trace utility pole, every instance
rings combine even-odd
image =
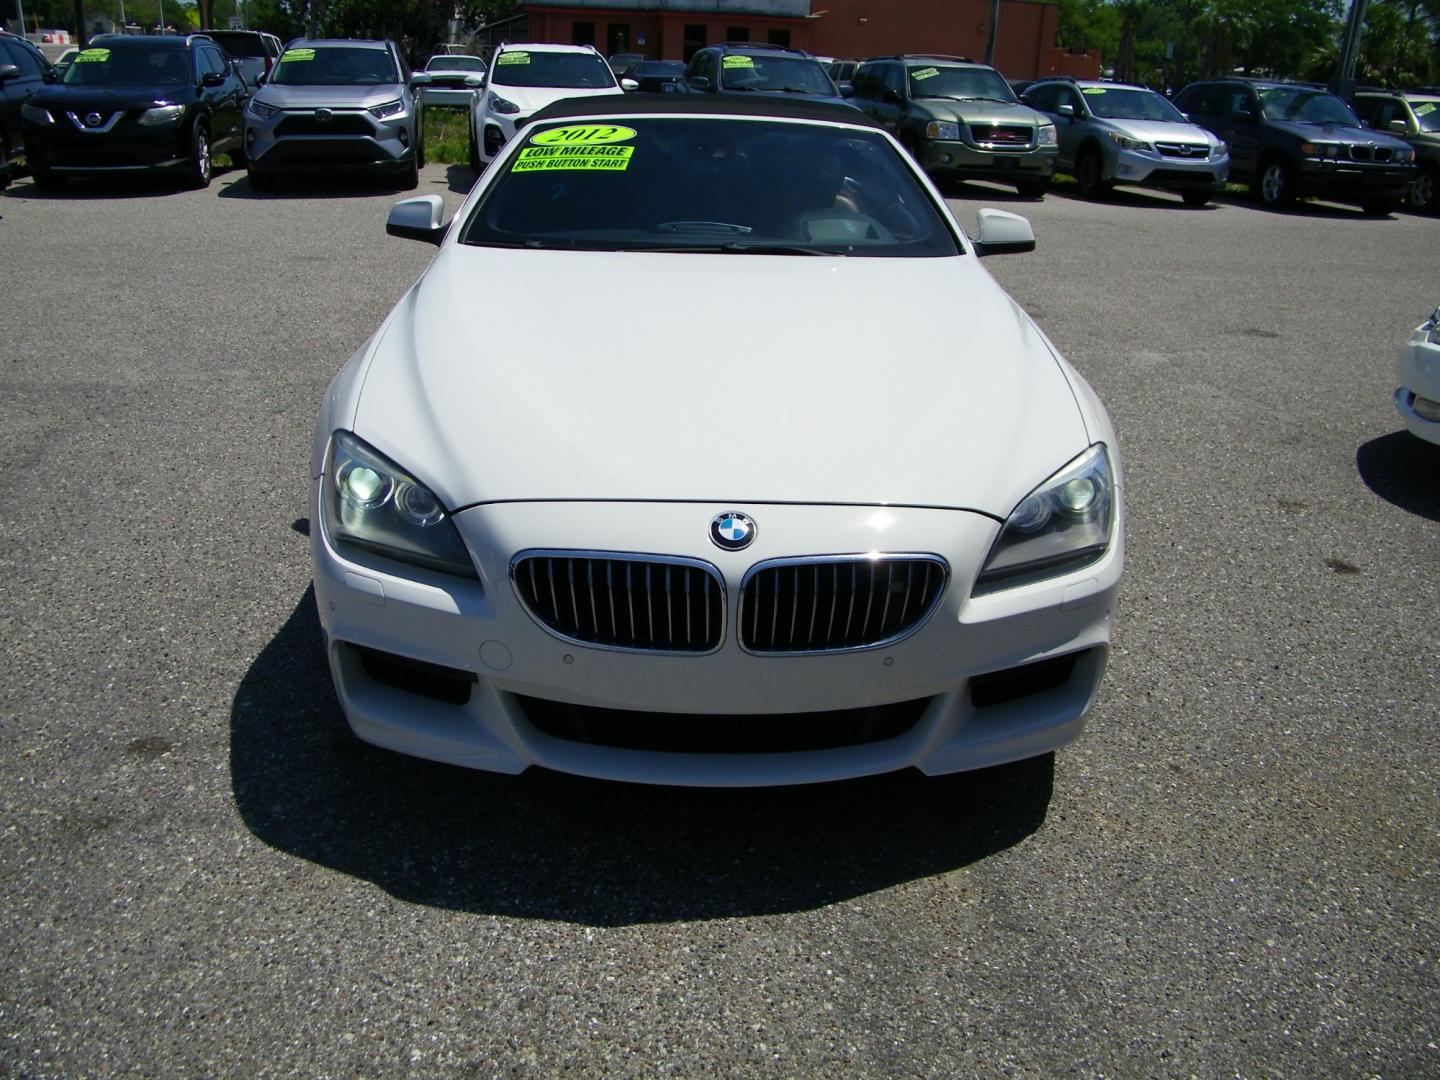
[[[1342,44],[1339,65],[1331,85],[1333,91],[1348,102],[1353,98],[1356,82],[1354,75],[1358,57],[1358,50],[1363,32],[1365,16],[1369,0],[1351,0],[1350,11]]]
[[[993,66],[1001,0],[991,0],[991,11],[985,57],[985,64]]]
[[[82,49],[88,46],[88,33],[86,24],[83,0],[74,0],[74,11],[77,30],[78,44]]]

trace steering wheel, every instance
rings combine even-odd
[[[807,242],[848,244],[860,242],[887,244],[897,243],[896,237],[885,225],[870,215],[836,208],[826,208],[801,213],[792,218],[786,225],[785,233]]]

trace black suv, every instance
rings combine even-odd
[[[25,147],[21,122],[21,109],[24,102],[47,82],[53,82],[56,78],[53,67],[36,47],[23,39],[0,30],[0,188],[4,188],[10,181],[14,167],[25,160]]]
[[[125,174],[153,170],[176,170],[194,187],[203,188],[211,181],[213,153],[228,151],[237,160],[243,155],[242,112],[251,91],[235,64],[210,37],[198,34],[181,37],[100,36],[77,54],[59,83],[38,89],[21,110],[29,166],[37,186],[55,189],[69,176]]]
[[[845,105],[844,97],[819,62],[807,53],[774,45],[734,42],[702,48],[693,55],[677,90],[689,93],[758,93],[806,96]]]
[[[1359,204],[1367,214],[1385,215],[1399,205],[1415,175],[1414,152],[1402,139],[1364,128],[1360,120],[1341,99],[1316,85],[1255,80],[1228,79],[1190,84],[1173,101],[1196,124],[1209,130],[1230,146],[1231,178],[1248,184],[1264,205],[1277,209],[1292,204],[1297,197],[1306,196]]]

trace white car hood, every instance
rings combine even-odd
[[[1113,120],[1107,121],[1132,137],[1148,142],[1180,142],[1197,145],[1213,145],[1216,141],[1205,129],[1193,124],[1170,121]]]
[[[483,502],[541,500],[678,500],[744,505],[762,502],[890,504],[978,509],[1002,518],[1037,484],[1087,446],[1086,428],[1068,382],[1037,329],[972,256],[915,259],[535,251],[446,245],[401,304],[373,351],[352,430],[428,484],[450,509]]]
[[[486,86],[486,90],[507,100],[519,107],[521,113],[526,117],[556,102],[568,99],[619,94],[621,89],[617,85],[609,87],[590,89],[512,86],[492,83]],[[484,100],[488,109],[489,94]]]

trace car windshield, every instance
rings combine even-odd
[[[685,68],[684,62],[679,61],[650,61],[634,65],[630,70],[630,74],[635,78],[648,77],[656,77],[677,78],[684,75]]]
[[[1090,110],[1099,118],[1113,119],[1186,123],[1185,117],[1171,104],[1160,95],[1150,90],[1091,86],[1082,88],[1081,92]]]
[[[210,36],[216,40],[233,58],[263,58],[267,55],[264,41],[259,34],[224,32],[211,32]]]
[[[1007,82],[992,69],[980,67],[967,68],[932,65],[908,69],[911,98],[950,98],[964,100],[990,100],[1002,102],[1013,102],[1017,100]]]
[[[1412,102],[1412,108],[1420,129],[1427,132],[1440,132],[1440,101]]]
[[[646,117],[551,124],[531,131],[488,188],[463,229],[462,243],[483,246],[621,251],[874,256],[948,256],[960,251],[953,235],[905,161],[880,133],[797,122],[724,118]]]
[[[609,65],[595,53],[559,53],[535,51],[505,51],[496,56],[490,76],[492,85],[589,89],[615,88],[618,84]]]
[[[486,67],[483,61],[478,58],[465,56],[438,56],[430,59],[426,67],[426,71],[456,71],[478,73],[486,72]]]
[[[1359,126],[1359,120],[1342,100],[1328,92],[1302,87],[1272,87],[1257,91],[1264,116],[1268,120],[1288,121],[1349,126]]]
[[[387,49],[340,46],[298,46],[284,51],[269,82],[279,85],[309,85],[332,86],[394,84],[401,81]]]
[[[731,54],[721,56],[720,88],[727,91],[779,92],[818,95],[830,97],[836,96],[835,89],[819,62],[801,57]]]
[[[132,45],[121,48],[97,47],[84,49],[78,52],[66,70],[62,81],[66,85],[111,86],[186,85],[192,80],[189,54],[185,49],[170,47],[137,47]]]

